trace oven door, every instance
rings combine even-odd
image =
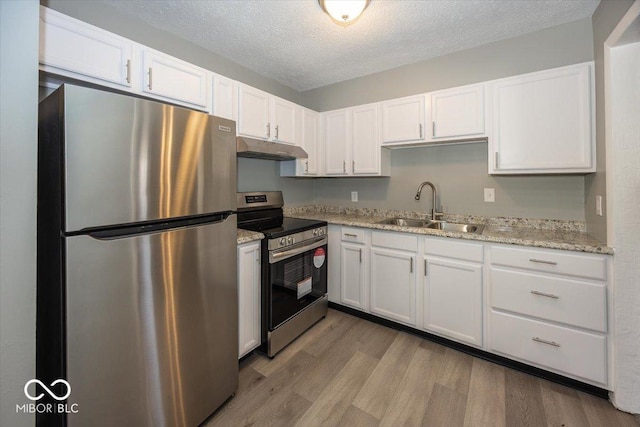
[[[272,331],[305,308],[327,294],[327,240],[325,236],[295,247],[282,250],[269,251],[269,260],[268,279],[266,283],[267,326],[268,330]]]

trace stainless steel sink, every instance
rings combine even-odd
[[[435,229],[446,231],[458,232],[465,233],[472,233],[481,234],[484,228],[484,225],[469,224],[465,224],[445,222],[430,222],[425,226],[426,228]]]
[[[390,218],[377,222],[380,224],[384,224],[401,226],[410,227],[416,227],[420,228],[425,227],[429,224],[428,220],[413,219],[405,218]]]
[[[452,223],[444,221],[434,221],[395,217],[397,218],[389,218],[378,222],[378,224],[394,225],[398,226],[435,229],[439,230],[463,233],[469,233],[482,234],[485,225],[470,224]]]

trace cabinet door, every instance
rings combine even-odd
[[[444,336],[476,346],[482,346],[482,265],[459,261],[448,260],[425,257],[426,288],[424,294],[424,325],[425,329]]]
[[[362,310],[367,310],[366,297],[366,281],[365,277],[366,265],[366,261],[368,257],[367,248],[363,245],[358,245],[347,243],[341,243],[341,286],[340,303]]]
[[[225,118],[231,120],[235,120],[236,102],[236,98],[235,81],[217,74],[213,74],[213,105],[212,114],[216,116]]]
[[[364,174],[376,174],[380,172],[380,145],[378,127],[378,104],[369,104],[352,108],[352,154],[351,171],[353,175]]]
[[[272,137],[273,141],[292,144],[299,143],[296,139],[296,105],[290,102],[280,98],[272,97]]]
[[[349,110],[345,109],[325,113],[325,151],[326,157],[325,162],[327,175],[347,175],[348,152],[350,147],[350,135]]]
[[[424,127],[425,117],[425,95],[419,95],[382,102],[382,143],[389,143],[411,141],[425,141],[425,131]]]
[[[471,137],[475,135],[481,135],[485,133],[484,94],[484,85],[474,85],[448,90],[431,93],[431,115],[432,120],[431,137],[435,139],[446,139]]]
[[[132,56],[133,42],[78,20],[74,19],[41,6],[40,11],[40,35],[39,62],[47,67],[53,67],[52,73],[58,70],[66,71],[98,80],[98,84],[105,82],[126,88],[131,88],[132,70]]]
[[[145,50],[143,54],[143,62],[144,78],[143,91],[156,97],[180,103],[186,103],[201,109],[208,108],[207,100],[208,88],[207,83],[209,75],[206,70],[157,51]]]
[[[490,173],[527,173],[590,172],[595,171],[594,146],[592,127],[591,68],[588,63],[500,80],[493,84],[493,138],[490,138],[490,146],[489,167]]]
[[[271,137],[272,133],[270,121],[270,95],[267,93],[246,85],[238,84],[238,115],[237,120],[238,134],[261,139],[267,139]]]
[[[260,293],[261,289],[260,262],[260,242],[246,244],[238,247],[238,270],[239,336],[239,357],[242,357],[259,346],[261,338],[261,297]]]
[[[318,175],[318,118],[319,114],[314,111],[302,109],[302,146],[307,153],[309,158],[300,160],[303,165],[303,175]]]
[[[416,276],[415,272],[416,254],[402,251],[372,247],[371,252],[370,287],[370,311],[381,316],[413,326],[416,326]]]

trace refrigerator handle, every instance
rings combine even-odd
[[[210,224],[221,223],[227,220],[231,214],[236,214],[232,211],[227,211],[218,213],[205,215],[196,217],[172,219],[170,220],[165,219],[156,221],[123,226],[114,226],[97,230],[89,229],[85,229],[75,233],[68,233],[67,236],[80,235],[86,235],[99,240],[111,240],[129,238],[134,236],[174,230],[178,229]]]

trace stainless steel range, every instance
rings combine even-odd
[[[262,343],[261,350],[271,358],[301,334],[327,314],[328,305],[327,290],[327,223],[323,221],[284,217],[282,208],[283,202],[282,192],[251,192],[237,194],[238,214],[238,228],[261,232],[266,236],[262,243]]]

